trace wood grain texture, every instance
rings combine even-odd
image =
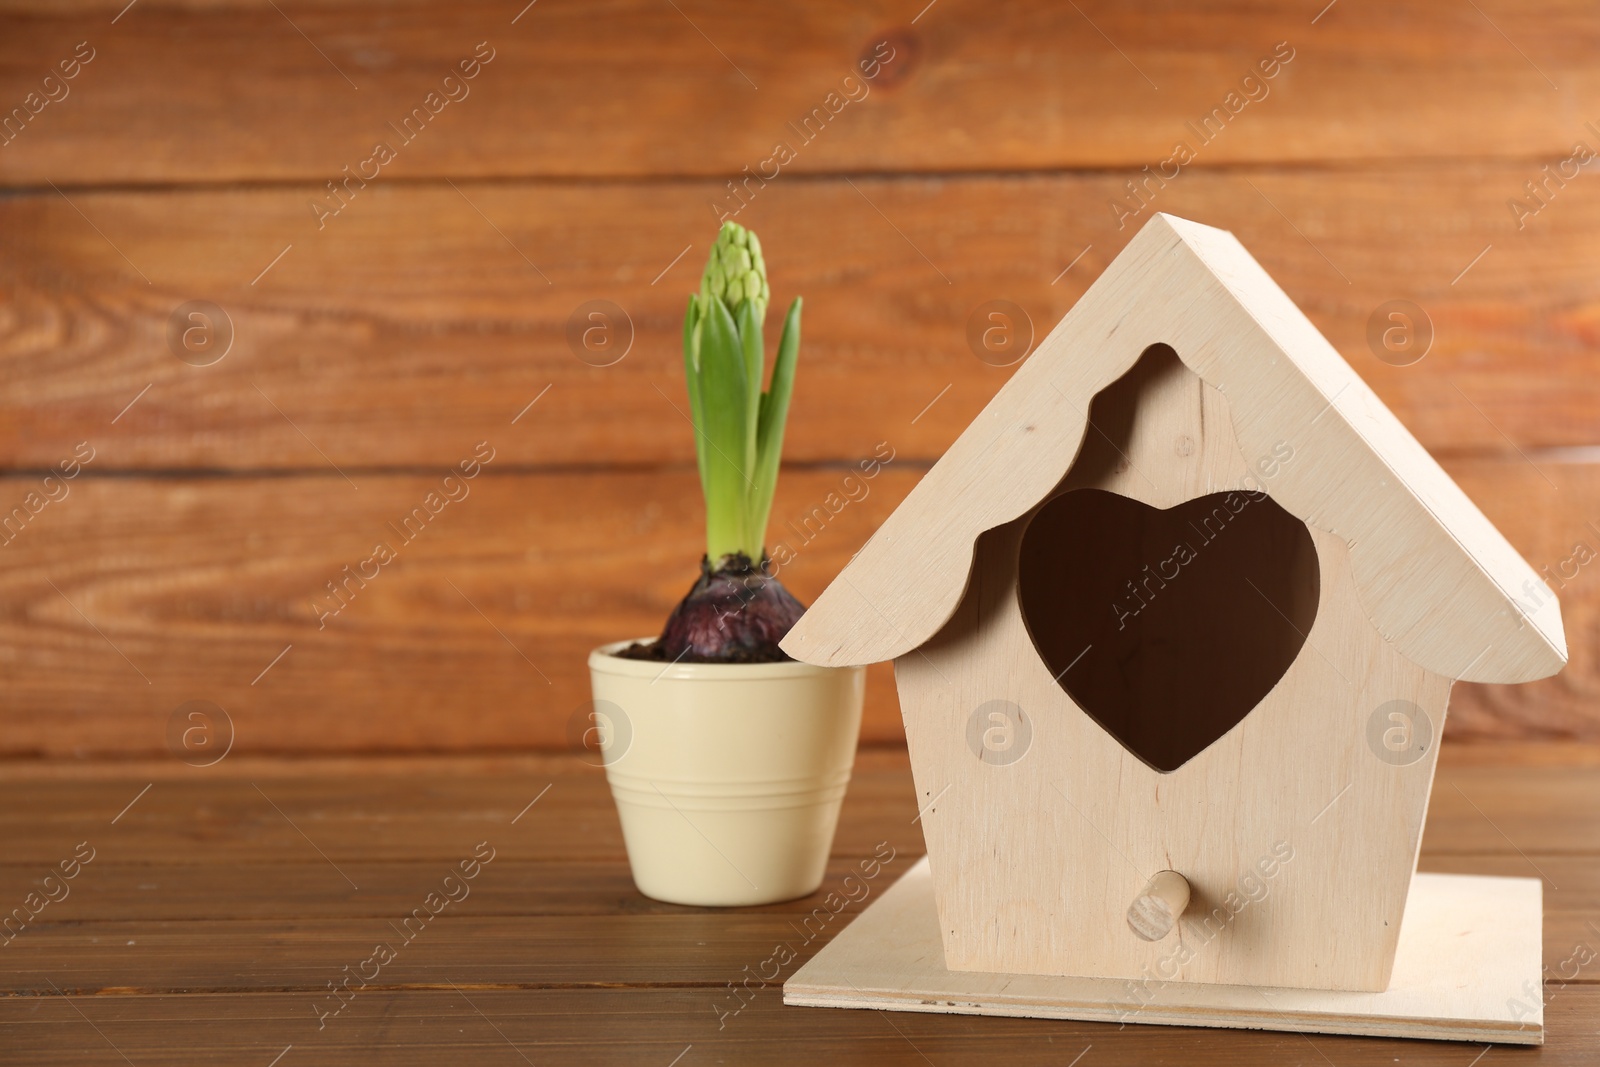
[[[1030,513],[1062,486],[1110,489],[1164,510],[1216,491],[1262,491],[1317,533],[1342,542],[1361,611],[1387,647],[1419,667],[1450,679],[1518,683],[1552,676],[1568,659],[1558,606],[1550,590],[1230,233],[1158,212],[1114,261],[788,634],[782,645],[791,656],[828,667],[902,658],[922,646],[954,614],[980,558],[979,537]],[[1170,374],[1140,369],[1163,352]],[[1153,382],[1128,394],[1140,373]],[[994,572],[1007,589],[1016,579]]]
[[[112,852],[96,858],[95,877],[76,882],[60,915],[78,924],[97,922],[265,921],[285,918],[347,921],[406,914],[413,905],[417,885],[426,885],[443,864],[461,857],[343,860],[338,864],[362,890],[356,895],[337,876],[308,878],[298,856],[287,841],[270,846],[258,835],[264,846],[258,858],[218,854],[216,865],[202,849],[187,855],[158,855],[148,861],[119,863]],[[603,818],[603,811],[585,825],[618,847],[614,853],[579,859],[502,857],[495,861],[496,878],[472,888],[472,915],[483,919],[509,916],[680,915],[684,909],[637,894],[622,859],[614,822]],[[1560,943],[1580,930],[1582,915],[1600,911],[1600,872],[1583,856],[1536,853],[1527,859],[1508,849],[1504,854],[1424,852],[1422,868],[1432,872],[1539,878],[1529,859],[1560,889],[1546,885],[1547,951],[1563,955],[1572,945]],[[869,814],[892,820],[901,806],[911,806],[911,795],[882,795],[878,772],[866,768],[860,795],[845,814],[848,820]],[[44,875],[28,857],[0,872],[0,900],[22,899]],[[836,886],[860,860],[848,851],[876,845],[851,832],[830,864],[823,883]],[[603,809],[605,794],[586,785],[580,788],[584,801]],[[915,838],[895,842],[913,854],[921,849]],[[282,805],[286,800],[263,782],[269,794]],[[766,909],[789,913],[788,905],[766,905]],[[249,879],[241,883],[239,873],[248,869]]]
[[[1142,982],[1068,976],[1000,974],[948,969],[942,957],[934,880],[924,858],[783,985],[786,1005],[1000,1016],[1088,1019],[1119,1023],[1179,1025],[1534,1045],[1544,1043],[1543,1002],[1523,1003],[1524,990],[1542,984],[1540,880],[1422,874],[1414,878],[1390,981],[1380,990],[1362,993],[1300,989],[1270,990],[1239,984],[1190,984],[1152,979],[1147,971]]]
[[[227,0],[0,0],[0,109],[13,109],[84,39],[97,57],[0,152],[0,507],[11,508],[82,440],[98,449],[90,468],[0,553],[0,755],[94,757],[0,762],[0,908],[16,906],[79,840],[101,849],[72,891],[0,958],[0,1047],[17,1064],[488,1063],[1049,1064],[1247,1063],[1465,1064],[1480,1050],[1347,1040],[1018,1020],[906,1018],[784,1009],[772,984],[723,1026],[717,1006],[819,900],[708,916],[634,896],[602,771],[523,751],[567,745],[566,717],[588,697],[581,657],[599,641],[654,631],[688,582],[701,538],[689,429],[678,412],[677,323],[731,177],[759,165],[874,42],[888,38],[907,60],[844,111],[738,214],[774,247],[774,295],[806,294],[806,342],[778,518],[803,522],[881,440],[898,459],[803,548],[786,578],[809,601],[1012,372],[973,357],[966,322],[981,301],[1014,300],[1043,334],[1126,241],[1111,204],[1281,39],[1297,49],[1290,64],[1153,204],[1233,230],[1537,568],[1571,569],[1574,541],[1600,546],[1595,269],[1600,207],[1586,180],[1570,181],[1520,230],[1506,203],[1584,139],[1600,26],[1578,3],[1337,5],[1322,14],[1255,4],[1009,9],[945,0],[925,12],[881,4],[758,9],[717,0],[452,4]],[[1443,752],[1421,868],[1546,877],[1546,960],[1554,970],[1596,941],[1600,799],[1594,749],[1529,747],[1526,736],[1600,738],[1599,595],[1583,562],[1561,589],[1574,661],[1557,679],[1519,687],[1456,687],[1450,730],[1499,742]],[[468,900],[322,1031],[312,1005],[348,963],[320,944],[354,945],[485,838],[502,849]],[[485,437],[500,450],[488,472],[321,632],[307,601]],[[921,823],[903,749],[860,754],[825,888],[885,839],[918,853]],[[496,59],[321,230],[308,204],[483,39]],[[1589,1064],[1600,1009],[1591,966],[1546,986],[1549,1063]],[[190,699],[214,699],[233,715],[236,747],[214,768],[189,768],[166,752],[170,713]],[[585,366],[563,338],[572,311],[592,298],[618,301],[636,326],[635,348],[615,367]],[[167,348],[173,308],[195,298],[221,303],[236,325],[233,351],[214,367],[185,366]],[[1396,297],[1417,301],[1437,329],[1422,363],[1389,368],[1366,347],[1372,310]],[[902,731],[887,668],[873,670],[864,736],[897,743]],[[439,750],[498,753],[435,762],[397,754]],[[301,764],[263,752],[346,753]],[[512,989],[475,981],[479,957]]]
[[[603,773],[568,755],[437,758],[265,758],[239,754],[209,768],[191,768],[171,759],[98,763],[9,761],[0,786],[16,792],[16,801],[0,811],[13,868],[50,867],[83,839],[106,840],[112,825],[126,852],[105,857],[113,864],[166,865],[324,864],[289,821],[315,830],[317,843],[341,864],[448,863],[460,858],[460,845],[495,837],[548,785],[552,789],[515,824],[537,839],[540,863],[623,861],[622,840]],[[1593,763],[1571,766],[1560,744],[1527,745],[1508,755],[1505,747],[1445,744],[1426,823],[1422,869],[1467,874],[1480,857],[1497,857],[1484,872],[1511,876],[1547,874],[1547,907],[1580,911],[1600,899],[1600,875],[1583,872],[1584,843],[1600,839],[1600,778]],[[850,859],[869,855],[881,839],[909,854],[920,854],[920,819],[904,747],[861,749],[832,854]],[[1487,751],[1503,757],[1497,765],[1452,766],[1452,755]],[[871,837],[885,826],[905,831]]]
[[[659,474],[497,474],[494,461],[475,479],[452,483],[466,493],[417,530],[414,509],[448,498],[440,475],[355,475],[359,489],[341,478],[74,480],[66,498],[49,504],[6,547],[7,618],[0,672],[8,691],[3,747],[10,755],[162,752],[173,711],[190,700],[211,700],[231,716],[238,751],[494,751],[508,747],[568,747],[570,717],[581,717],[590,698],[586,655],[600,643],[653,635],[689,585],[703,547],[702,507],[693,469]],[[813,596],[915,477],[889,464],[874,479],[845,481],[847,470],[796,471],[781,479],[773,530],[787,530],[795,557],[779,574],[804,601]],[[868,737],[897,736],[900,730],[886,665],[872,672]],[[392,563],[371,564],[380,541],[396,552]],[[32,479],[0,482],[19,501]],[[96,694],[118,693],[116,708]]]
[[[1453,690],[1448,728],[1460,735],[1511,739],[1518,736],[1585,737],[1589,732],[1581,723],[1596,692],[1589,681],[1600,645],[1600,622],[1592,596],[1600,587],[1594,565],[1600,556],[1600,469],[1558,457],[1501,464],[1451,463],[1446,467],[1468,496],[1480,504],[1488,518],[1502,530],[1559,598],[1570,654],[1568,666],[1555,677],[1523,686],[1489,685],[1459,685]]]
[[[1003,10],[945,0],[923,14],[880,3],[754,10],[720,1],[512,5],[399,3],[139,0],[0,1],[0,110],[9,115],[84,40],[95,55],[0,151],[0,465],[19,492],[87,440],[97,451],[85,479],[115,473],[122,503],[62,531],[73,551],[29,556],[33,573],[109,581],[146,599],[111,625],[183,679],[139,712],[98,634],[37,582],[1,610],[0,677],[20,695],[3,709],[5,753],[151,753],[171,704],[270,661],[283,624],[293,629],[304,577],[353,560],[320,549],[341,534],[287,473],[400,481],[454,464],[499,426],[500,469],[555,475],[691,465],[676,347],[683,301],[734,176],[759,166],[878,40],[897,51],[867,97],[846,107],[739,211],[773,249],[775,295],[806,295],[806,345],[788,440],[790,460],[815,467],[855,462],[886,441],[907,464],[932,462],[1013,372],[973,356],[967,323],[983,301],[1013,300],[1042,337],[1133,233],[1131,178],[1151,205],[1234,230],[1425,446],[1488,473],[1468,490],[1537,566],[1561,562],[1585,524],[1599,514],[1588,473],[1600,400],[1594,281],[1600,205],[1586,180],[1548,181],[1545,170],[1597,136],[1574,101],[1592,88],[1596,21],[1574,0],[1476,9],[1434,0],[1289,12],[1264,3]],[[488,651],[430,652],[417,634],[387,642],[455,591],[436,585],[370,616],[297,684],[295,704],[240,733],[244,751],[344,751],[562,744],[561,719],[586,690],[573,655],[556,655],[557,710],[527,700]],[[1457,689],[1455,723],[1492,736],[1597,736],[1586,571],[1571,586],[1574,666],[1530,691]],[[485,39],[496,58],[323,227],[309,206],[445,76]],[[586,566],[578,586],[543,568],[516,612],[610,597],[620,626],[649,632],[675,597],[676,548],[653,563],[646,595]],[[650,537],[697,542],[671,477],[584,499],[642,536],[613,544],[619,557]],[[585,366],[564,340],[569,316],[591,299],[613,299],[631,315],[635,346],[615,367]],[[173,310],[195,299],[216,301],[232,316],[234,347],[212,367],[185,365],[167,347]],[[1415,300],[1436,334],[1420,364],[1388,367],[1368,349],[1368,318],[1389,299]],[[1190,130],[1281,40],[1296,56],[1207,144]],[[249,563],[194,545],[193,510],[244,514],[258,536]],[[570,519],[558,505],[517,531],[517,549],[558,557]],[[129,520],[174,549],[150,571],[112,543]],[[884,669],[870,687],[866,737],[900,735]],[[1522,463],[1520,448],[1563,490],[1554,499],[1502,472]],[[1182,138],[1199,149],[1175,180],[1148,180]],[[1543,206],[1519,221],[1510,206],[1541,181]],[[522,640],[544,625],[519,619],[507,630]]]
[[[153,1061],[185,1067],[224,1067],[242,1062],[266,1064],[293,1042],[292,1056],[315,1052],[317,1064],[410,1067],[448,1060],[520,1063],[518,1051],[538,1065],[551,1060],[592,1065],[668,1064],[680,1054],[685,1067],[698,1061],[808,1067],[822,1060],[851,1067],[927,1067],[927,1063],[1002,1062],[1020,1067],[1059,1067],[1090,1047],[1097,1062],[1113,1067],[1180,1064],[1222,1067],[1322,1062],[1319,1054],[1333,1056],[1338,1067],[1393,1067],[1396,1057],[1411,1067],[1460,1067],[1484,1047],[1432,1042],[1400,1044],[1388,1039],[1307,1036],[1250,1032],[1221,1034],[1166,1027],[1115,1027],[1086,1022],[910,1015],[890,1026],[875,1012],[828,1012],[825,1027],[816,1018],[819,1010],[784,1007],[775,986],[764,989],[721,1031],[705,989],[495,990],[462,985],[462,996],[451,990],[372,990],[320,1034],[302,993],[205,994],[61,999],[32,997],[0,999],[0,1018],[16,1063],[30,1067],[127,1067],[120,1049],[136,1064]],[[1544,1047],[1515,1054],[1516,1061],[1564,1067],[1592,1064],[1591,1024],[1600,1008],[1600,989],[1571,985],[1552,991],[1546,1016],[1550,1035]],[[103,1033],[102,1037],[73,1009],[76,1004]]]
[[[375,541],[441,482],[437,476],[354,472],[357,491],[336,474],[266,478],[126,477],[72,480],[68,497],[49,504],[3,549],[0,675],[10,697],[0,712],[0,745],[9,755],[165,754],[168,719],[187,700],[213,700],[234,719],[236,753],[476,750],[568,746],[567,718],[589,700],[585,655],[604,641],[655,632],[688,583],[703,540],[694,473],[501,473],[496,459],[400,556],[319,631],[311,598],[370,555]],[[1453,460],[1447,468],[1534,566],[1572,575],[1560,590],[1574,659],[1557,678],[1521,686],[1456,686],[1446,729],[1460,737],[1600,737],[1600,663],[1595,657],[1600,598],[1594,566],[1571,564],[1574,541],[1600,548],[1588,517],[1600,515],[1600,473],[1588,465],[1545,465],[1554,487],[1524,460]],[[896,458],[874,479],[846,484],[844,470],[791,470],[782,476],[774,516],[798,556],[782,575],[808,604],[923,473]],[[863,738],[896,742],[904,735],[889,668],[870,670]],[[0,477],[1,500],[20,503],[37,478]]]
[[[1482,1049],[1349,1039],[1242,1033],[1030,1020],[897,1017],[893,1028],[874,1013],[783,1009],[776,983],[752,984],[738,1015],[729,987],[785,940],[801,950],[786,977],[919,854],[916,803],[904,750],[862,752],[824,889],[832,888],[883,840],[898,848],[866,899],[850,905],[803,946],[794,928],[822,904],[823,895],[769,908],[710,911],[651,903],[632,891],[602,771],[559,756],[287,761],[234,756],[205,771],[179,765],[9,764],[0,769],[0,831],[9,846],[0,891],[12,906],[85,837],[99,849],[64,898],[0,952],[0,1037],[16,1065],[268,1062],[281,1052],[325,1063],[519,1062],[508,1041],[534,1062],[635,1063],[703,1062],[919,1064],[985,1057],[996,1062],[1059,1064],[1085,1050],[1104,1064],[1292,1062],[1323,1054],[1342,1066],[1412,1063],[1457,1067]],[[1554,746],[1527,750],[1526,766],[1456,767],[1472,754],[1447,745],[1425,840],[1423,869],[1528,876],[1546,875],[1546,1047],[1528,1056],[1555,1064],[1586,1064],[1599,1004],[1592,963],[1573,964],[1600,919],[1599,772]],[[320,1031],[314,1006],[326,988],[481,839],[498,850],[465,900],[453,904]],[[351,891],[316,847],[362,887]],[[148,783],[150,790],[112,825],[111,820]],[[545,783],[551,791],[512,824]]]
[[[454,464],[485,428],[502,427],[549,387],[506,438],[507,460],[547,466],[693,462],[681,377],[681,314],[714,227],[704,181],[631,184],[372,184],[320,231],[307,206],[312,186],[124,192],[27,193],[0,201],[0,253],[1,463],[11,468],[48,468],[84,439],[100,444],[98,469],[314,469]],[[1589,447],[1600,402],[1594,248],[1600,245],[1600,198],[1578,181],[1519,234],[1503,204],[1528,176],[1523,163],[1486,163],[1448,169],[1186,173],[1153,199],[1152,207],[1232,230],[1410,430],[1435,452]],[[771,258],[775,299],[805,295],[804,345],[785,453],[791,461],[856,460],[886,439],[904,456],[936,460],[1014,371],[980,361],[968,343],[969,318],[987,300],[1006,299],[1024,309],[1040,341],[1125,244],[1147,213],[1121,229],[1101,210],[1122,182],[1108,175],[775,181],[739,220],[757,226]],[[604,369],[581,362],[566,343],[567,322],[582,303],[611,299],[631,317],[634,345],[622,361]],[[168,319],[189,300],[215,301],[232,319],[233,349],[215,366],[191,367],[168,350]],[[1432,349],[1414,366],[1387,366],[1368,348],[1368,319],[1390,299],[1414,300],[1433,322]]]
[[[1130,980],[1154,973],[1211,984],[1377,991],[1389,986],[1439,746],[1430,744],[1394,763],[1369,746],[1368,723],[1383,706],[1399,700],[1426,720],[1416,730],[1442,727],[1451,681],[1412,662],[1376,631],[1352,552],[1338,536],[1310,526],[1315,616],[1265,696],[1247,698],[1244,715],[1189,691],[1214,684],[1182,673],[1170,696],[1141,711],[1144,731],[1120,738],[1089,717],[1080,678],[1160,668],[1164,643],[1195,640],[1195,628],[1232,631],[1248,663],[1285,639],[1290,602],[1275,603],[1266,629],[1246,630],[1239,602],[1270,595],[1236,571],[1218,575],[1192,613],[1152,624],[1150,616],[1210,577],[1195,573],[1250,521],[1243,512],[1189,538],[1167,588],[1148,585],[1120,619],[1106,602],[1079,608],[1105,619],[1059,668],[1044,662],[1034,644],[1048,617],[1023,617],[1019,547],[1042,502],[979,538],[961,604],[933,638],[896,659],[896,675],[928,846],[945,962],[952,970]],[[1045,458],[1065,454],[1050,437],[1055,426],[1092,439],[1044,496],[1100,489],[1163,510],[1203,495],[1288,483],[1294,462],[1315,463],[1315,445],[1284,424],[1297,449],[1271,479],[1241,447],[1238,393],[1209,387],[1168,352],[1137,356],[1147,341],[1131,324],[1117,346],[1095,346],[1112,363],[1125,345],[1139,366],[1095,399],[1033,385],[1034,393],[1074,405],[1055,415],[1007,411],[978,430],[999,438],[999,422],[1032,429],[1010,435]],[[1171,868],[1188,880],[1197,900],[1177,946],[1136,938],[1124,922],[1129,902],[1156,872]],[[1199,719],[1229,712],[1172,763],[1155,761],[1138,743],[1168,730],[1173,717]],[[849,590],[873,588],[868,546],[839,579]],[[1111,643],[1124,625],[1139,628],[1143,661]],[[1224,330],[1220,348],[1249,353],[1250,340]],[[995,706],[1012,735],[988,741]],[[1006,492],[1003,473],[964,475]],[[1073,409],[1093,421],[1066,426]],[[900,617],[900,629],[914,634],[919,623]],[[958,529],[954,516],[927,526]],[[1081,359],[1087,375],[1107,370]],[[1328,518],[1347,509],[1329,502]]]
[[[1183,876],[1173,871],[1167,870],[1156,873],[1130,905],[1127,912],[1127,922],[1131,931],[1144,940],[1157,941],[1168,935],[1189,904],[1191,887]]]
[[[241,1],[199,4],[146,2],[111,24],[122,5],[112,0],[51,9],[13,1],[0,74],[0,101],[19,104],[58,60],[87,38],[98,52],[63,101],[46,106],[2,155],[0,175],[11,184],[328,179],[364,155],[480,41],[489,41],[497,56],[394,166],[399,173],[432,176],[736,174],[771,158],[778,140],[795,145],[794,171],[961,170],[1154,165],[1214,109],[1251,96],[1223,133],[1199,149],[1201,162],[1447,160],[1487,156],[1560,158],[1583,133],[1583,114],[1555,90],[1581,98],[1599,88],[1590,59],[1600,35],[1587,9],[1572,0],[1479,11],[1433,0],[1308,12],[1254,0],[1185,11],[1156,4],[996,9],[975,3],[947,3],[925,14],[889,3],[792,5],[775,15],[723,0],[670,7],[633,0],[597,5],[546,0],[534,11],[476,0],[439,12],[424,4],[300,3],[278,11]],[[864,98],[841,109],[811,145],[791,131],[886,38],[893,57]],[[1241,85],[1280,44],[1292,59],[1269,79]],[[716,136],[702,135],[706,115],[715,115]]]

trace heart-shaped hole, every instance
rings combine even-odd
[[[1277,683],[1297,657],[1317,612],[1320,582],[1316,550],[1307,528],[1266,495],[1242,490],[1199,497],[1165,511],[1102,489],[1077,489],[1050,500],[1032,519],[1021,542],[1018,576],[1022,614],[1038,654],[1074,702],[1145,763],[1164,773],[1177,769],[1237,725]]]

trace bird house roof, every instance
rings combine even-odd
[[[964,596],[978,535],[1023,515],[1047,497],[1074,463],[1086,432],[1091,401],[1155,344],[1169,344],[1190,369],[1228,399],[1240,448],[1246,456],[1270,456],[1276,443],[1291,444],[1296,458],[1272,479],[1267,491],[1289,513],[1346,541],[1361,602],[1374,628],[1405,657],[1438,675],[1474,681],[1519,682],[1552,675],[1567,661],[1562,624],[1555,595],[1230,233],[1159,213],[1146,224],[805,614],[782,643],[794,658],[828,666],[891,660],[922,645],[948,620]]]

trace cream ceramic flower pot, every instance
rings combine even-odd
[[[589,656],[595,712],[608,780],[617,806],[634,880],[642,894],[665,902],[705,906],[735,906],[777,902],[807,895],[819,888],[855,756],[863,702],[864,668],[825,668],[797,662],[762,664],[672,664],[619,658],[613,654],[631,641],[596,648]]]

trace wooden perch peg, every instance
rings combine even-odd
[[[1175,871],[1165,870],[1154,875],[1128,908],[1127,921],[1130,928],[1137,936],[1146,941],[1159,941],[1169,934],[1188,904],[1190,897],[1190,886],[1186,879]]]

